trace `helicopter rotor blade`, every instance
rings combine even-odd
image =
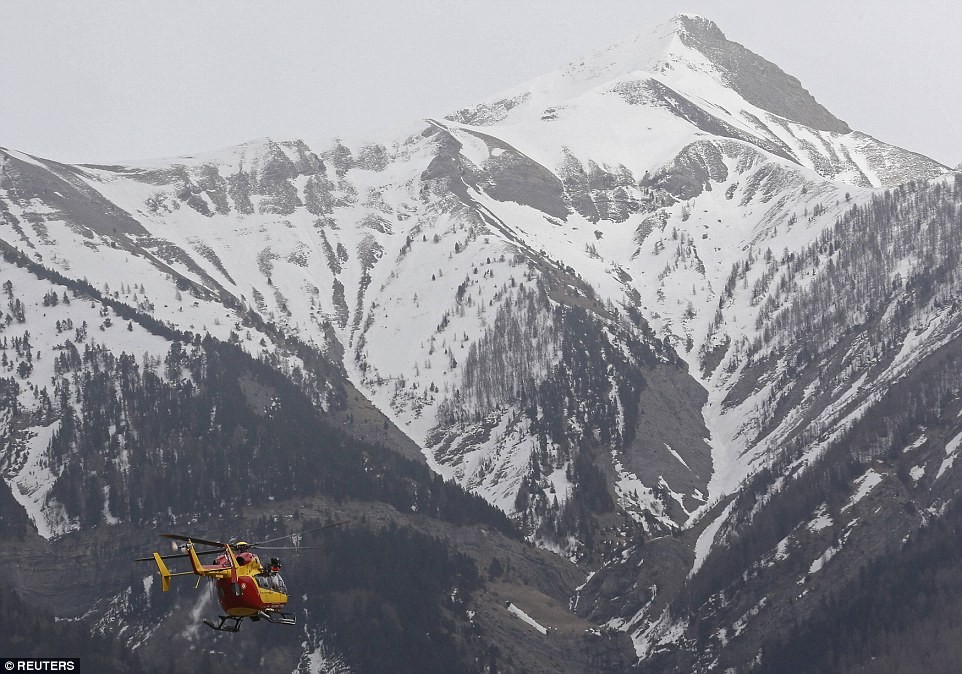
[[[257,546],[257,549],[262,550],[306,550],[323,549],[323,546]]]
[[[183,558],[190,557],[189,553],[183,553],[179,554],[160,555],[161,559]],[[217,550],[208,550],[206,551],[201,551],[196,553],[198,556],[219,554],[223,551]],[[133,561],[154,561],[154,557],[146,557],[144,558],[137,558]]]
[[[265,543],[269,543],[282,540],[294,536],[302,536],[302,535],[340,526],[350,523],[352,520],[349,519],[319,527],[299,532],[295,532],[274,538],[256,542],[249,544],[249,548],[258,547]]]
[[[296,536],[300,536],[348,524],[352,520],[345,520],[338,522],[303,531],[290,533],[285,535],[253,543],[247,544],[248,549],[256,548],[265,549],[315,549],[307,546],[297,546],[266,548],[262,548],[263,544],[282,540]],[[195,544],[211,546],[222,549],[228,547],[237,550],[237,543],[232,541],[227,543],[209,540],[170,533],[161,534],[161,536],[172,540],[188,542]],[[182,554],[162,555],[162,559],[189,557],[187,553]],[[218,554],[222,550],[197,551],[197,555]],[[148,558],[139,558],[134,561],[153,561],[153,557]],[[181,551],[185,548],[180,546]]]
[[[161,534],[161,536],[166,538],[199,544],[218,547],[222,548],[227,546],[229,544],[216,541],[211,541],[203,539],[175,534],[166,533],[168,534]]]

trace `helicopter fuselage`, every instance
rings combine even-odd
[[[229,577],[219,577],[215,582],[219,602],[225,613],[231,616],[246,617],[258,615],[261,611],[282,609],[288,602],[285,583],[279,573],[269,573],[264,570],[257,556],[249,552],[237,554],[236,559],[238,563],[236,581]],[[231,561],[225,554],[216,559],[213,566],[225,569],[231,569]]]

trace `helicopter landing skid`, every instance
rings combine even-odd
[[[295,614],[282,612],[274,610],[268,611],[259,611],[257,617],[262,618],[271,623],[277,624],[294,625],[296,624],[296,618]]]
[[[212,629],[220,631],[235,633],[239,631],[243,617],[227,616],[219,616],[220,621],[216,626],[211,620],[204,619],[203,623]],[[224,625],[228,621],[233,621],[232,625]]]

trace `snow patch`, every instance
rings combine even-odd
[[[841,511],[844,512],[860,501],[877,485],[882,481],[882,476],[874,471],[873,469],[869,469],[866,473],[856,479],[856,491],[849,500],[849,503],[842,507]]]
[[[926,434],[922,434],[919,438],[909,445],[904,448],[902,453],[907,453],[916,449],[924,445],[927,440]]]
[[[841,550],[841,545],[837,546],[831,546],[818,558],[812,562],[808,571],[809,574],[813,574],[817,572]]]
[[[695,557],[692,568],[688,575],[690,579],[698,570],[705,560],[715,540],[715,537],[719,529],[730,513],[734,505],[734,499],[719,515],[715,520],[708,524],[699,536],[695,544]]]
[[[687,463],[668,443],[664,443],[667,449],[671,455],[675,457],[681,464],[685,466],[686,469],[691,470]]]
[[[947,456],[942,462],[936,476],[936,481],[948,470],[952,467],[957,457],[960,446],[962,446],[962,432],[955,436],[946,444],[945,451]]]
[[[49,540],[70,530],[77,529],[79,524],[68,519],[59,503],[48,501],[47,496],[57,476],[50,470],[46,460],[45,453],[53,436],[60,429],[60,421],[57,420],[46,426],[34,427],[26,441],[26,458],[19,470],[10,476],[5,474],[4,479],[10,487],[14,498],[22,506],[42,537]]]
[[[791,542],[791,535],[784,538],[777,544],[774,557],[775,561],[783,561],[788,558],[788,548]]]
[[[644,484],[637,475],[624,467],[618,449],[612,449],[612,462],[618,478],[614,484],[619,504],[635,521],[640,523],[648,532],[648,523],[644,513],[649,514],[670,528],[675,526],[672,520],[664,514],[664,505],[654,494],[653,490]]]
[[[143,578],[143,583],[144,591],[147,596],[149,602],[150,593],[154,580],[154,575],[149,575]]]
[[[809,522],[808,527],[812,532],[818,532],[833,525],[833,520],[827,512],[825,504],[822,504],[817,512],[815,517]]]
[[[325,642],[321,633],[304,627],[305,639],[301,644],[302,653],[296,672],[300,674],[347,674],[351,671],[339,656],[333,654]]]
[[[546,636],[548,629],[536,621],[530,616],[518,607],[512,603],[509,603],[507,608],[508,612],[514,615],[533,627],[542,634]]]
[[[638,658],[645,658],[656,646],[677,643],[684,635],[688,627],[687,621],[682,620],[674,621],[666,607],[658,619],[630,634]]]

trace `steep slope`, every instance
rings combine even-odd
[[[388,448],[352,437],[269,359],[256,362],[232,344],[177,332],[81,283],[70,281],[8,251],[0,267],[10,310],[2,321],[3,479],[0,554],[19,599],[5,605],[5,616],[14,617],[26,603],[102,635],[83,661],[101,662],[105,671],[151,670],[205,671],[212,665],[211,648],[230,648],[238,659],[273,662],[292,672],[303,662],[342,667],[340,671],[476,671],[480,661],[507,671],[582,671],[591,660],[610,671],[622,671],[630,660],[628,641],[618,634],[598,639],[596,626],[566,612],[566,599],[585,576],[574,564],[525,545],[503,513]],[[128,563],[156,546],[159,531],[191,531],[220,538],[232,533],[264,539],[315,527],[333,519],[353,519],[349,529],[303,540],[311,552],[292,552],[285,565],[300,625],[265,640],[229,640],[200,633],[199,619],[217,610],[211,594],[184,587],[163,595],[149,566]],[[548,648],[550,636],[529,629],[504,608],[509,600],[565,634],[569,649],[560,656]],[[34,658],[61,655],[72,639],[25,643],[17,633],[17,652]],[[124,659],[116,654],[120,644],[134,654]]]
[[[677,540],[636,548],[621,562],[600,571],[582,591],[581,607],[587,615],[632,631],[638,651],[656,671],[734,666],[740,670],[752,662],[770,665],[759,654],[778,645],[799,657],[792,638],[799,623],[817,633],[838,619],[826,608],[847,603],[844,587],[854,585],[862,572],[880,573],[888,560],[919,554],[905,543],[956,504],[955,457],[958,449],[956,364],[960,323],[954,296],[958,265],[955,252],[962,214],[962,184],[957,177],[903,186],[876,195],[867,203],[851,207],[810,246],[767,262],[747,260],[733,271],[731,296],[720,312],[742,311],[738,297],[754,306],[758,335],[754,342],[729,343],[708,381],[710,392],[706,415],[714,415],[712,447],[727,447],[731,473],[750,476],[735,488],[736,498],[718,503]],[[671,555],[686,561],[687,580],[664,565]],[[712,486],[725,493],[725,475],[715,475]],[[651,575],[639,576],[631,570],[644,563]],[[865,658],[878,644],[858,651]],[[651,580],[662,576],[654,593]]]

